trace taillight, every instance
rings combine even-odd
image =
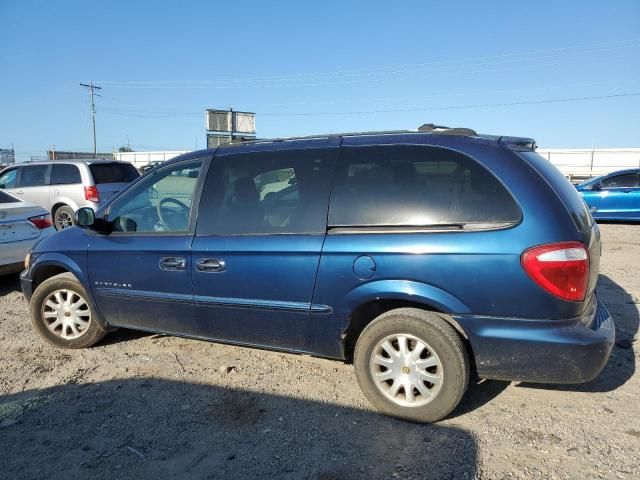
[[[561,299],[580,302],[584,300],[587,288],[589,276],[589,256],[585,246],[579,242],[564,242],[534,247],[524,252],[521,258],[523,268],[534,281],[545,290]]]
[[[96,186],[85,186],[84,189],[85,195],[85,199],[89,201],[95,202],[99,202],[99,196],[98,191]]]
[[[28,218],[28,219],[36,228],[41,230],[49,227],[53,226],[52,218],[50,214],[46,214],[44,215],[36,216]]]

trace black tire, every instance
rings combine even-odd
[[[59,207],[54,211],[53,215],[53,219],[56,230],[60,231],[61,230],[69,227],[74,225],[74,212],[72,208],[68,206],[64,205]]]
[[[71,273],[63,273],[50,278],[41,283],[36,289],[31,299],[30,309],[32,324],[39,335],[51,344],[59,348],[76,349],[90,347],[99,341],[106,333],[99,324],[96,313],[89,302],[86,291],[77,279]],[[83,299],[90,314],[87,326],[80,330],[81,334],[77,338],[67,339],[51,331],[47,326],[47,321],[45,317],[45,305],[48,299],[58,291],[65,291],[74,293],[73,300],[79,297]]]
[[[466,348],[462,340],[453,327],[435,313],[413,308],[400,308],[382,314],[369,324],[362,332],[356,344],[354,356],[354,364],[356,376],[361,389],[365,395],[378,411],[393,417],[420,423],[437,422],[445,417],[456,408],[466,391],[470,374],[470,364]],[[370,362],[375,349],[385,338],[395,335],[410,335],[409,344],[417,339],[427,344],[431,348],[426,350],[429,359],[434,352],[441,366],[430,367],[441,376],[442,380],[438,390],[431,399],[425,395],[421,397],[427,404],[416,406],[406,406],[398,404],[382,392],[374,380]],[[420,392],[411,385],[411,390],[419,396]],[[396,380],[389,380],[388,386],[394,385]]]

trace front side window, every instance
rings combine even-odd
[[[0,174],[0,188],[5,189],[9,189],[17,187],[17,172],[19,171],[15,168],[6,171]]]
[[[311,149],[305,150],[235,154],[215,158],[203,191],[197,229],[199,234],[233,235],[240,234],[265,234],[296,233],[303,234],[324,233],[326,229],[326,219],[334,154],[330,151]]]
[[[193,199],[203,160],[199,159],[174,165],[151,173],[120,198],[110,207],[107,219],[113,224],[113,232],[160,233],[169,232],[175,233],[188,231]]]
[[[26,166],[20,167],[21,169],[19,183],[18,187],[34,187],[43,186],[47,184],[47,174],[49,166],[47,165],[35,165],[31,166]]]
[[[81,177],[79,169],[76,165],[68,164],[53,164],[52,168],[50,184],[55,185],[76,184],[81,183]]]
[[[612,176],[607,178],[602,181],[600,185],[602,189],[615,188],[633,188],[638,186],[638,174],[634,173],[630,173],[628,174],[624,174]]]
[[[343,147],[337,171],[329,215],[329,227],[374,227],[460,225],[517,223],[521,218],[521,211],[508,191],[487,169],[466,155],[438,147],[394,146],[375,147]]]

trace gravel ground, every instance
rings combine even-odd
[[[447,419],[435,425],[415,425],[376,415],[357,387],[352,367],[338,362],[121,330],[106,337],[96,348],[80,351],[60,351],[42,342],[30,326],[27,307],[15,276],[0,278],[0,477],[5,478],[296,478],[330,479],[355,478],[613,478],[640,478],[640,375],[635,371],[638,358],[636,339],[640,315],[640,225],[602,225],[605,246],[598,291],[616,321],[617,343],[607,367],[595,381],[579,386],[547,386],[490,381],[474,383],[459,408]]]

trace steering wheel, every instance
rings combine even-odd
[[[174,198],[168,197],[160,200],[157,205],[157,213],[159,221],[163,228],[169,231],[175,230],[181,227],[179,226],[173,227],[168,224],[171,223],[167,221],[163,215],[162,209],[166,204],[171,203],[178,206],[182,211],[179,213],[184,213],[184,218],[188,217],[189,209],[187,205],[180,201]]]

